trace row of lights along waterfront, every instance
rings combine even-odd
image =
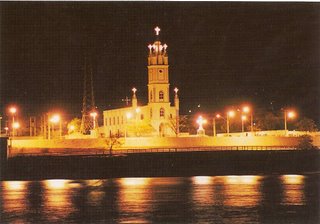
[[[56,113],[52,115],[48,115],[48,139],[51,139],[52,131],[53,131],[55,126],[53,125],[59,124],[59,136],[61,139],[62,135],[62,119],[60,114]],[[10,106],[8,110],[11,116],[11,132],[11,136],[14,137],[16,136],[16,132],[20,127],[20,123],[17,121],[16,116],[18,110],[16,106]],[[89,113],[93,120],[93,129],[97,128],[96,127],[96,122],[97,112],[93,111],[93,112]],[[5,130],[5,134],[7,137],[10,133],[8,133],[10,130],[8,126],[7,126],[3,129]],[[74,130],[75,128],[72,124],[69,129]],[[1,121],[0,123],[0,131],[1,129]]]
[[[231,110],[226,112],[226,116],[224,118],[222,115],[218,113],[214,115],[213,120],[213,136],[216,136],[216,119],[222,119],[226,121],[227,131],[227,135],[229,135],[230,131],[230,119],[236,116],[236,112],[235,110]],[[241,131],[244,132],[244,124],[248,119],[248,114],[250,117],[250,131],[253,132],[253,125],[254,127],[253,118],[253,114],[252,110],[253,109],[248,106],[243,106],[241,110],[240,109],[236,110],[242,112],[241,119]],[[284,124],[285,132],[289,131],[288,130],[287,125],[287,121],[288,119],[292,119],[296,117],[296,113],[294,111],[290,110],[284,110]],[[205,119],[200,115],[197,120],[197,123],[199,126],[197,133],[200,134],[204,134],[203,124],[207,124],[207,120]]]
[[[241,131],[244,132],[244,125],[250,116],[250,131],[253,132],[253,125],[254,127],[253,118],[253,111],[251,107],[247,106],[243,106],[241,109],[235,110],[231,110],[227,111],[225,117],[218,113],[214,115],[213,120],[213,136],[217,136],[216,129],[216,119],[222,119],[226,121],[226,127],[227,129],[226,132],[228,136],[230,132],[230,119],[234,118],[236,114],[236,111],[241,112]],[[54,129],[54,125],[59,123],[59,137],[62,138],[62,120],[60,114],[54,114],[48,117],[48,139],[51,139],[51,129]],[[16,120],[17,108],[13,106],[9,108],[9,112],[12,117],[12,121],[11,125],[12,129],[12,136],[14,137],[16,134],[16,130],[20,128],[20,123]],[[284,110],[284,128],[287,133],[288,129],[287,124],[288,119],[292,119],[296,117],[296,112],[292,110]],[[205,135],[205,131],[203,125],[207,123],[207,120],[200,115],[196,121],[199,126],[198,131],[197,129],[197,134],[201,135]],[[93,120],[93,129],[97,128],[96,122],[96,118],[99,114],[95,111],[92,111],[90,114]],[[126,116],[128,122],[134,115],[129,111]],[[137,118],[141,108],[137,107],[135,111],[135,117]],[[6,135],[8,135],[9,128],[5,126]],[[69,130],[74,130],[75,128],[72,124]],[[125,138],[127,134],[125,129]],[[52,128],[51,126],[52,123]]]

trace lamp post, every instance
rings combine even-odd
[[[15,130],[19,128],[20,128],[20,123],[18,122],[14,122],[12,125],[12,129]]]
[[[294,111],[290,111],[284,110],[284,121],[285,133],[286,135],[288,130],[287,125],[287,119],[292,119],[296,117],[296,113]]]
[[[232,110],[233,111],[228,111],[227,114],[227,120],[226,118],[227,126],[227,135],[229,136],[230,129],[229,125],[230,127],[230,123],[229,118],[231,118],[235,116],[235,112]]]
[[[216,117],[217,119],[221,118],[221,115],[220,114],[216,114],[213,118],[213,134],[214,138],[216,135]]]
[[[59,121],[59,135],[61,139],[62,135],[62,127],[61,118],[59,114],[54,114],[56,115],[53,115],[49,121],[50,121],[48,125],[49,125],[49,132],[48,130],[49,135],[49,139],[51,138],[50,133],[50,122],[54,124],[58,123]]]
[[[250,113],[250,131],[253,132],[253,114],[252,109],[248,106],[244,106],[242,109],[243,113],[247,113],[246,114]]]
[[[247,119],[246,115],[242,115],[241,117],[242,131],[243,133],[244,131],[244,123]]]
[[[17,111],[16,107],[10,107],[9,110],[10,114],[11,112],[12,118],[12,128],[15,122],[15,115]],[[14,137],[15,134],[14,129],[13,127],[12,129],[12,136]]]

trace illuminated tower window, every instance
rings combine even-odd
[[[164,97],[164,95],[163,91],[160,91],[159,94],[159,100],[162,101],[163,101]]]
[[[160,117],[164,117],[165,116],[165,112],[164,108],[161,108],[160,111]]]
[[[152,91],[150,91],[150,101],[154,100],[153,99]]]

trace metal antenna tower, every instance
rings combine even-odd
[[[87,64],[87,58],[85,58],[84,75],[84,85],[83,83],[84,90],[83,94],[82,113],[82,117],[80,131],[83,134],[88,134],[91,129],[93,129],[93,121],[91,117],[90,116],[90,112],[91,112],[96,109],[95,104],[93,86],[93,78],[92,67],[91,63]]]

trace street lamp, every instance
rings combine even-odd
[[[96,127],[96,120],[97,112],[93,111],[95,112],[91,112],[90,115],[92,117],[93,121],[93,129],[97,128]]]
[[[230,129],[229,125],[230,126],[229,118],[233,118],[235,116],[235,112],[232,110],[230,111],[228,111],[227,114],[227,121],[226,119],[227,123],[227,135],[229,136]]]
[[[253,132],[253,116],[252,109],[248,106],[243,106],[243,107],[242,109],[243,113],[249,114],[250,112],[250,124],[251,128],[250,126],[250,131]]]
[[[11,112],[12,118],[12,126],[13,128],[13,124],[15,123],[15,115],[17,111],[17,108],[15,107],[10,107],[9,110],[10,114]],[[15,133],[14,132],[14,127],[12,130],[12,135],[14,138]]]
[[[199,116],[197,120],[198,121],[196,121],[199,126],[199,127],[197,131],[198,136],[199,135],[203,135],[205,134],[205,130],[203,128],[203,124],[206,124],[207,122],[208,121],[201,116]]]
[[[60,123],[59,124],[59,135],[61,139],[62,135],[62,129],[61,118],[59,114],[56,114],[52,116],[49,121],[54,124]],[[49,133],[48,131],[49,135],[49,139],[51,138],[50,133],[50,122],[49,124]]]
[[[290,111],[284,110],[284,122],[285,130],[286,134],[288,130],[287,127],[287,119],[294,119],[296,117],[296,113],[294,111]]]
[[[220,114],[216,114],[213,118],[213,136],[216,136],[216,117],[217,119],[221,118],[221,115]]]
[[[247,116],[246,115],[242,115],[241,117],[242,131],[243,133],[244,131],[244,122],[247,120]]]
[[[14,122],[12,125],[12,129],[14,130],[20,128],[20,123],[18,122]]]

